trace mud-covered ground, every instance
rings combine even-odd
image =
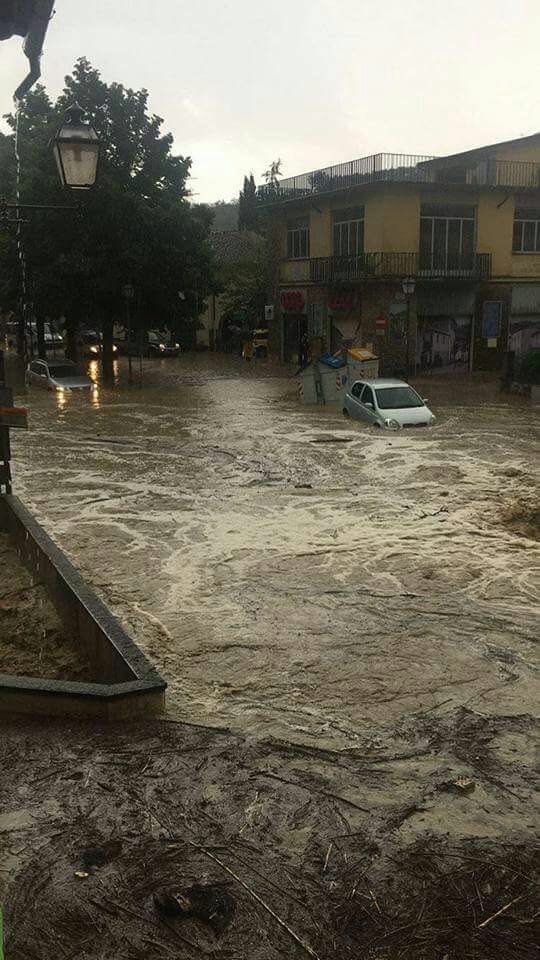
[[[433,430],[382,434],[343,420],[339,412],[298,406],[294,384],[279,367],[247,367],[223,357],[180,357],[177,361],[146,364],[145,386],[59,400],[37,392],[27,398],[31,431],[14,442],[16,490],[126,625],[169,682],[167,721],[136,729],[13,725],[1,740],[10,781],[19,787],[4,803],[10,852],[4,867],[14,919],[13,957],[47,956],[31,935],[39,911],[45,946],[59,914],[65,917],[66,956],[209,956],[268,960],[288,956],[449,959],[532,956],[530,879],[535,819],[533,780],[537,757],[535,645],[538,637],[538,411],[522,399],[501,397],[491,382],[433,381],[418,384],[440,419]],[[231,879],[237,918],[218,940],[200,920],[177,921],[165,933],[149,897],[152,888],[202,879]],[[87,878],[77,878],[83,843],[92,843],[120,836],[123,853]],[[253,890],[304,943],[303,947],[252,895]],[[190,728],[178,721],[228,728],[228,734]],[[28,906],[42,869],[43,898]]]
[[[21,563],[16,551],[5,534],[0,533],[0,673],[51,679],[88,680],[92,678],[91,668],[84,654],[66,634],[44,587],[31,576]]]

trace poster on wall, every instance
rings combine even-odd
[[[417,349],[416,362],[420,371],[427,372],[434,368],[442,369],[448,372],[465,372],[468,366],[471,330],[471,316],[426,315],[418,317],[417,336]]]
[[[406,334],[407,308],[407,302],[399,301],[390,304],[388,316],[388,331],[391,339],[398,340],[404,339]]]
[[[502,320],[503,302],[492,300],[483,302],[482,309],[482,337],[485,339],[494,339],[500,336]]]

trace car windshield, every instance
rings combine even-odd
[[[409,386],[376,389],[377,402],[380,410],[396,409],[400,409],[425,406],[419,395]]]
[[[85,375],[83,371],[74,365],[62,364],[50,364],[48,369],[51,377],[55,379],[81,377]]]

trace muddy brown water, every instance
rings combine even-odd
[[[534,642],[538,634],[538,543],[503,520],[512,503],[538,505],[538,409],[522,399],[501,396],[494,382],[470,384],[467,380],[419,382],[439,418],[434,429],[386,434],[344,419],[340,411],[301,406],[290,371],[264,364],[249,367],[235,358],[199,355],[145,363],[143,386],[127,387],[124,366],[118,369],[119,385],[90,397],[57,397],[35,389],[18,395],[29,407],[30,430],[13,437],[15,490],[133,634],[167,680],[170,716],[230,728],[238,732],[349,748],[408,716],[462,704],[486,714],[532,712],[534,701]],[[348,442],[314,442],[326,438]]]
[[[471,952],[483,960],[533,956],[531,923],[537,909],[529,887],[529,856],[539,816],[534,804],[536,677],[539,548],[537,533],[538,411],[521,399],[501,397],[492,382],[433,381],[418,384],[439,417],[435,429],[384,435],[343,419],[338,411],[301,407],[288,371],[273,366],[247,367],[232,358],[198,356],[145,364],[145,386],[127,388],[123,366],[116,389],[63,400],[35,391],[18,395],[30,408],[30,431],[13,436],[15,489],[114,611],[169,681],[167,720],[230,727],[233,734],[168,721],[110,727],[74,723],[9,722],[0,737],[4,782],[0,787],[0,840],[4,845],[0,875],[10,955],[46,957],[62,935],[66,955],[119,956],[162,957],[168,944],[172,956],[223,955],[204,928],[181,927],[198,949],[179,945],[178,932],[161,926],[148,904],[157,886],[225,877],[206,851],[208,847],[324,958],[460,958]],[[221,942],[224,955],[266,960],[293,956],[292,936],[236,880],[237,918]],[[112,837],[123,840],[120,859],[83,880],[74,879],[84,847]],[[516,899],[517,904],[492,923],[490,916]],[[464,794],[454,786],[457,778],[471,781]]]

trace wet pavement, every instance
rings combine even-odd
[[[229,728],[234,731],[341,748],[378,741],[395,724],[438,709],[442,714],[462,705],[483,715],[514,715],[534,712],[533,646],[537,636],[539,547],[528,524],[512,525],[513,508],[533,512],[538,503],[538,411],[527,401],[498,394],[496,384],[437,380],[418,382],[439,419],[434,429],[385,434],[344,419],[338,410],[300,406],[291,371],[265,364],[250,367],[233,357],[196,355],[165,361],[144,361],[144,386],[127,386],[122,365],[114,390],[100,388],[93,397],[70,396],[60,399],[43,391],[18,389],[18,399],[29,407],[29,432],[13,431],[14,489],[112,608],[168,681],[169,716]],[[12,383],[20,376],[11,365]]]

